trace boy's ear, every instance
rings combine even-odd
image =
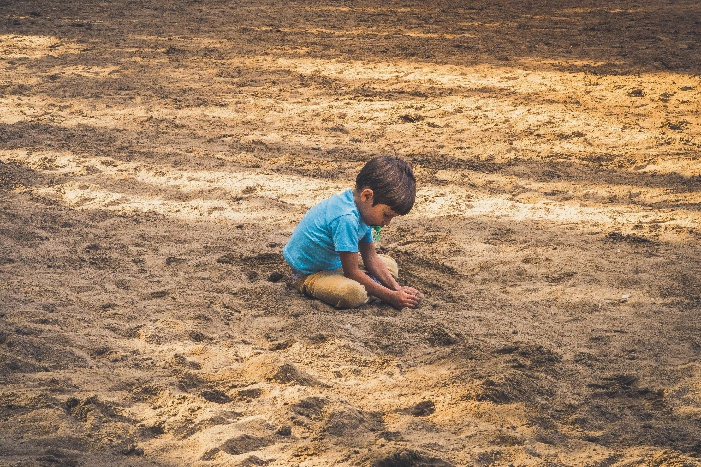
[[[361,201],[366,202],[372,202],[374,197],[374,191],[368,188],[364,188],[361,192],[359,197]]]

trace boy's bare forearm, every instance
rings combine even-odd
[[[344,275],[348,278],[354,280],[364,286],[368,294],[384,301],[392,301],[394,297],[393,292],[398,289],[392,289],[382,284],[379,284],[371,277],[358,267],[358,253],[349,254],[343,252],[341,255]],[[367,269],[369,267],[375,270],[380,269],[373,265],[373,259],[368,256],[362,259],[370,263],[365,265]],[[387,275],[395,282],[388,270]],[[381,282],[387,279],[378,277]],[[388,268],[382,262],[385,270]],[[382,261],[376,257],[377,261]]]
[[[345,276],[359,283],[364,286],[368,294],[388,303],[399,309],[406,307],[415,307],[419,305],[423,296],[421,293],[411,288],[399,286],[389,272],[384,264],[380,267],[375,267],[375,271],[386,270],[389,277],[388,282],[393,285],[396,284],[397,289],[392,289],[384,285],[378,283],[366,273],[359,269],[358,264],[358,253],[340,253],[343,270]],[[375,256],[378,261],[382,261],[375,255],[363,255],[364,261],[369,261],[372,265],[373,261],[372,256]]]
[[[398,289],[393,289],[384,285],[384,283],[379,284],[371,277],[360,269],[356,269],[353,271],[349,271],[347,274],[344,269],[344,275],[349,278],[355,280],[365,287],[368,294],[386,302],[392,302],[394,298],[394,292]],[[383,282],[381,278],[377,278],[382,282]]]
[[[391,290],[399,290],[400,286],[388,269],[386,265],[379,257],[375,257],[373,261],[368,264],[364,262],[366,268],[370,274],[382,283],[387,288]]]
[[[399,290],[400,286],[388,269],[384,261],[377,255],[374,244],[370,243],[369,244],[359,245],[360,253],[366,270],[386,287],[392,290]]]
[[[365,287],[368,294],[388,303],[398,309],[406,307],[414,308],[420,305],[424,295],[412,288],[399,286],[396,290],[391,289],[373,280],[374,279],[358,268],[350,267],[347,272],[344,268],[344,273],[347,277],[356,281]]]

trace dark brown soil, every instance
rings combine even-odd
[[[0,464],[10,466],[569,466],[701,466],[701,254],[699,250],[701,211],[701,3],[694,1],[465,1],[128,1],[90,2],[47,0],[0,3]],[[383,231],[380,249],[399,261],[401,282],[419,288],[427,297],[421,309],[396,310],[377,301],[355,310],[336,310],[293,291],[280,251],[305,210],[320,200],[350,186],[363,162],[378,154],[397,154],[413,163],[420,187],[415,209]]]

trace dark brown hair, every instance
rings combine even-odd
[[[367,162],[356,178],[356,191],[368,188],[373,191],[373,206],[379,204],[385,204],[398,214],[403,215],[408,213],[414,205],[416,190],[416,181],[411,166],[405,161],[399,158],[390,156],[378,156]]]

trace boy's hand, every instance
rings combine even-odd
[[[402,286],[399,290],[395,291],[393,299],[390,304],[396,308],[401,309],[407,307],[412,308],[416,308],[424,297],[422,293],[412,287]]]
[[[400,289],[405,291],[410,294],[412,294],[418,297],[420,302],[424,297],[424,296],[421,292],[416,289],[412,287],[406,286],[400,286]]]

